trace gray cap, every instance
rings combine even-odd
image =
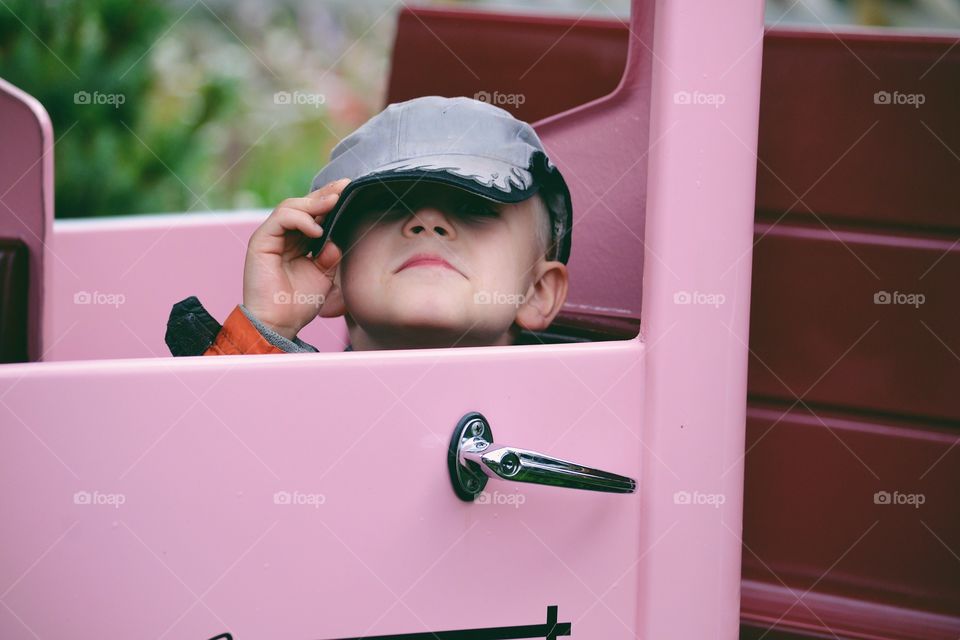
[[[463,189],[498,202],[513,203],[524,201],[540,191],[550,212],[555,250],[553,258],[566,264],[570,253],[572,221],[572,205],[568,188],[557,167],[551,163],[539,138],[531,126],[500,107],[468,97],[425,96],[403,102],[391,104],[337,144],[331,152],[330,161],[313,179],[311,192],[342,178],[352,179],[322,223],[324,234],[308,243],[308,250],[318,255],[349,201],[365,185],[413,179],[438,182]]]

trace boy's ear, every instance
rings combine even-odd
[[[346,310],[341,291],[339,287],[335,285],[328,291],[317,317],[337,317],[345,314]]]
[[[558,261],[544,261],[538,268],[537,277],[528,290],[524,303],[518,309],[516,320],[516,324],[525,329],[532,331],[542,331],[549,327],[555,317],[560,311],[567,297],[568,285],[568,272],[565,264]]]

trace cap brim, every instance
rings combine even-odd
[[[436,155],[385,165],[348,183],[341,193],[332,210],[327,213],[321,225],[324,231],[322,235],[308,242],[307,252],[315,256],[319,255],[350,201],[363,187],[375,184],[416,181],[432,182],[460,188],[469,192],[500,203],[515,203],[523,201],[537,193],[539,186],[528,171],[496,159],[459,155]],[[313,183],[311,192],[324,186]]]

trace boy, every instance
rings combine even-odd
[[[346,351],[514,344],[521,330],[545,330],[566,301],[572,221],[570,194],[558,169],[551,164],[533,127],[500,108],[472,98],[428,96],[390,105],[334,147],[329,163],[315,176],[309,196],[284,200],[250,237],[244,268],[243,298],[221,327],[192,296],[174,305],[165,339],[174,355],[316,352],[316,348],[295,337],[313,318],[345,316],[350,338]]]

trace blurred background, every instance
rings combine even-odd
[[[383,108],[396,15],[403,0],[167,0],[0,0],[0,76],[37,98],[51,114],[55,137],[56,217],[61,218],[160,212],[272,207],[282,199],[304,194],[336,142]],[[767,0],[766,22],[771,25],[801,25],[827,30],[843,25],[915,29],[960,29],[960,0]],[[405,2],[409,4],[441,5],[623,19],[629,15],[629,0],[483,0],[472,2]]]

